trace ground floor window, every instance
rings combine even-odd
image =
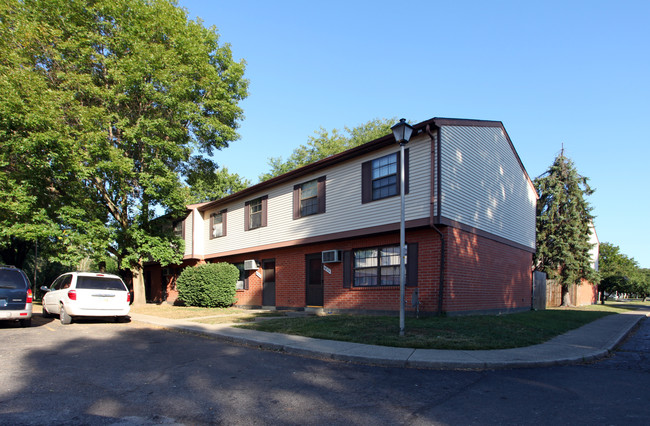
[[[239,290],[244,290],[248,289],[246,274],[247,271],[244,268],[244,263],[242,262],[240,263],[235,263],[234,265],[239,271],[239,276],[236,285],[236,289]]]
[[[400,251],[399,246],[389,246],[384,247],[354,250],[354,286],[364,287],[367,286],[386,286],[399,285],[400,273]]]

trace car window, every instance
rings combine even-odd
[[[69,287],[72,279],[72,275],[64,275],[59,277],[58,277],[51,286],[52,290],[59,290],[64,289]]]
[[[0,272],[0,288],[11,289],[19,289],[26,288],[26,283],[22,274],[18,270],[10,269],[2,269]]]
[[[103,277],[98,277],[78,276],[77,279],[76,289],[90,289],[113,290],[126,291],[126,287],[121,280],[117,278]]]
[[[72,280],[72,275],[67,275],[65,276],[64,276],[62,281],[61,284],[61,289],[65,289],[69,288]]]

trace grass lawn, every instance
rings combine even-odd
[[[211,324],[234,323],[240,323],[251,322],[260,317],[276,317],[283,316],[284,313],[277,311],[266,311],[262,312],[232,307],[226,308],[208,308],[177,306],[173,306],[166,303],[160,304],[149,304],[131,307],[131,312],[141,314],[155,316],[172,319],[190,319],[196,322]]]
[[[240,314],[248,312],[244,309],[231,307],[227,308],[204,308],[196,307],[174,306],[167,303],[155,304],[149,304],[137,306],[131,306],[131,312],[141,314],[161,317],[173,319],[183,319],[205,317],[223,315],[227,316]]]
[[[399,322],[398,317],[337,315],[270,320],[237,326],[244,328],[326,339],[398,347],[465,350],[500,349],[528,346],[538,344],[607,315],[635,308],[635,305],[608,302],[607,306],[595,305],[578,308],[562,308],[503,315],[464,316],[450,317],[406,318],[404,337],[398,336]]]

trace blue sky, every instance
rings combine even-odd
[[[230,43],[234,58],[246,60],[246,76],[250,81],[249,97],[241,104],[246,114],[239,131],[242,138],[214,156],[219,164],[257,184],[259,175],[269,170],[268,157],[287,157],[316,130],[353,127],[374,118],[406,117],[413,124],[436,116],[502,121],[529,175],[534,178],[546,171],[562,148],[597,191],[589,198],[596,216],[595,223],[600,242],[611,242],[646,268],[650,268],[649,232],[650,198],[645,192],[650,164],[650,139],[643,129],[650,120],[650,1],[644,1],[430,1],[324,1],[178,0],[192,18],[200,17],[206,26],[216,25],[223,43]]]

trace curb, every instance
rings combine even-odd
[[[470,351],[464,350],[416,349],[378,346],[357,343],[336,341],[236,328],[230,324],[208,325],[186,321],[176,321],[140,314],[133,314],[131,318],[136,321],[155,325],[171,330],[178,330],[208,336],[224,342],[293,355],[325,360],[378,366],[423,369],[452,370],[486,370],[520,368],[543,367],[578,364],[593,361],[608,356],[646,316],[645,314],[619,314],[606,316],[584,326],[561,335],[541,344],[520,348]]]

